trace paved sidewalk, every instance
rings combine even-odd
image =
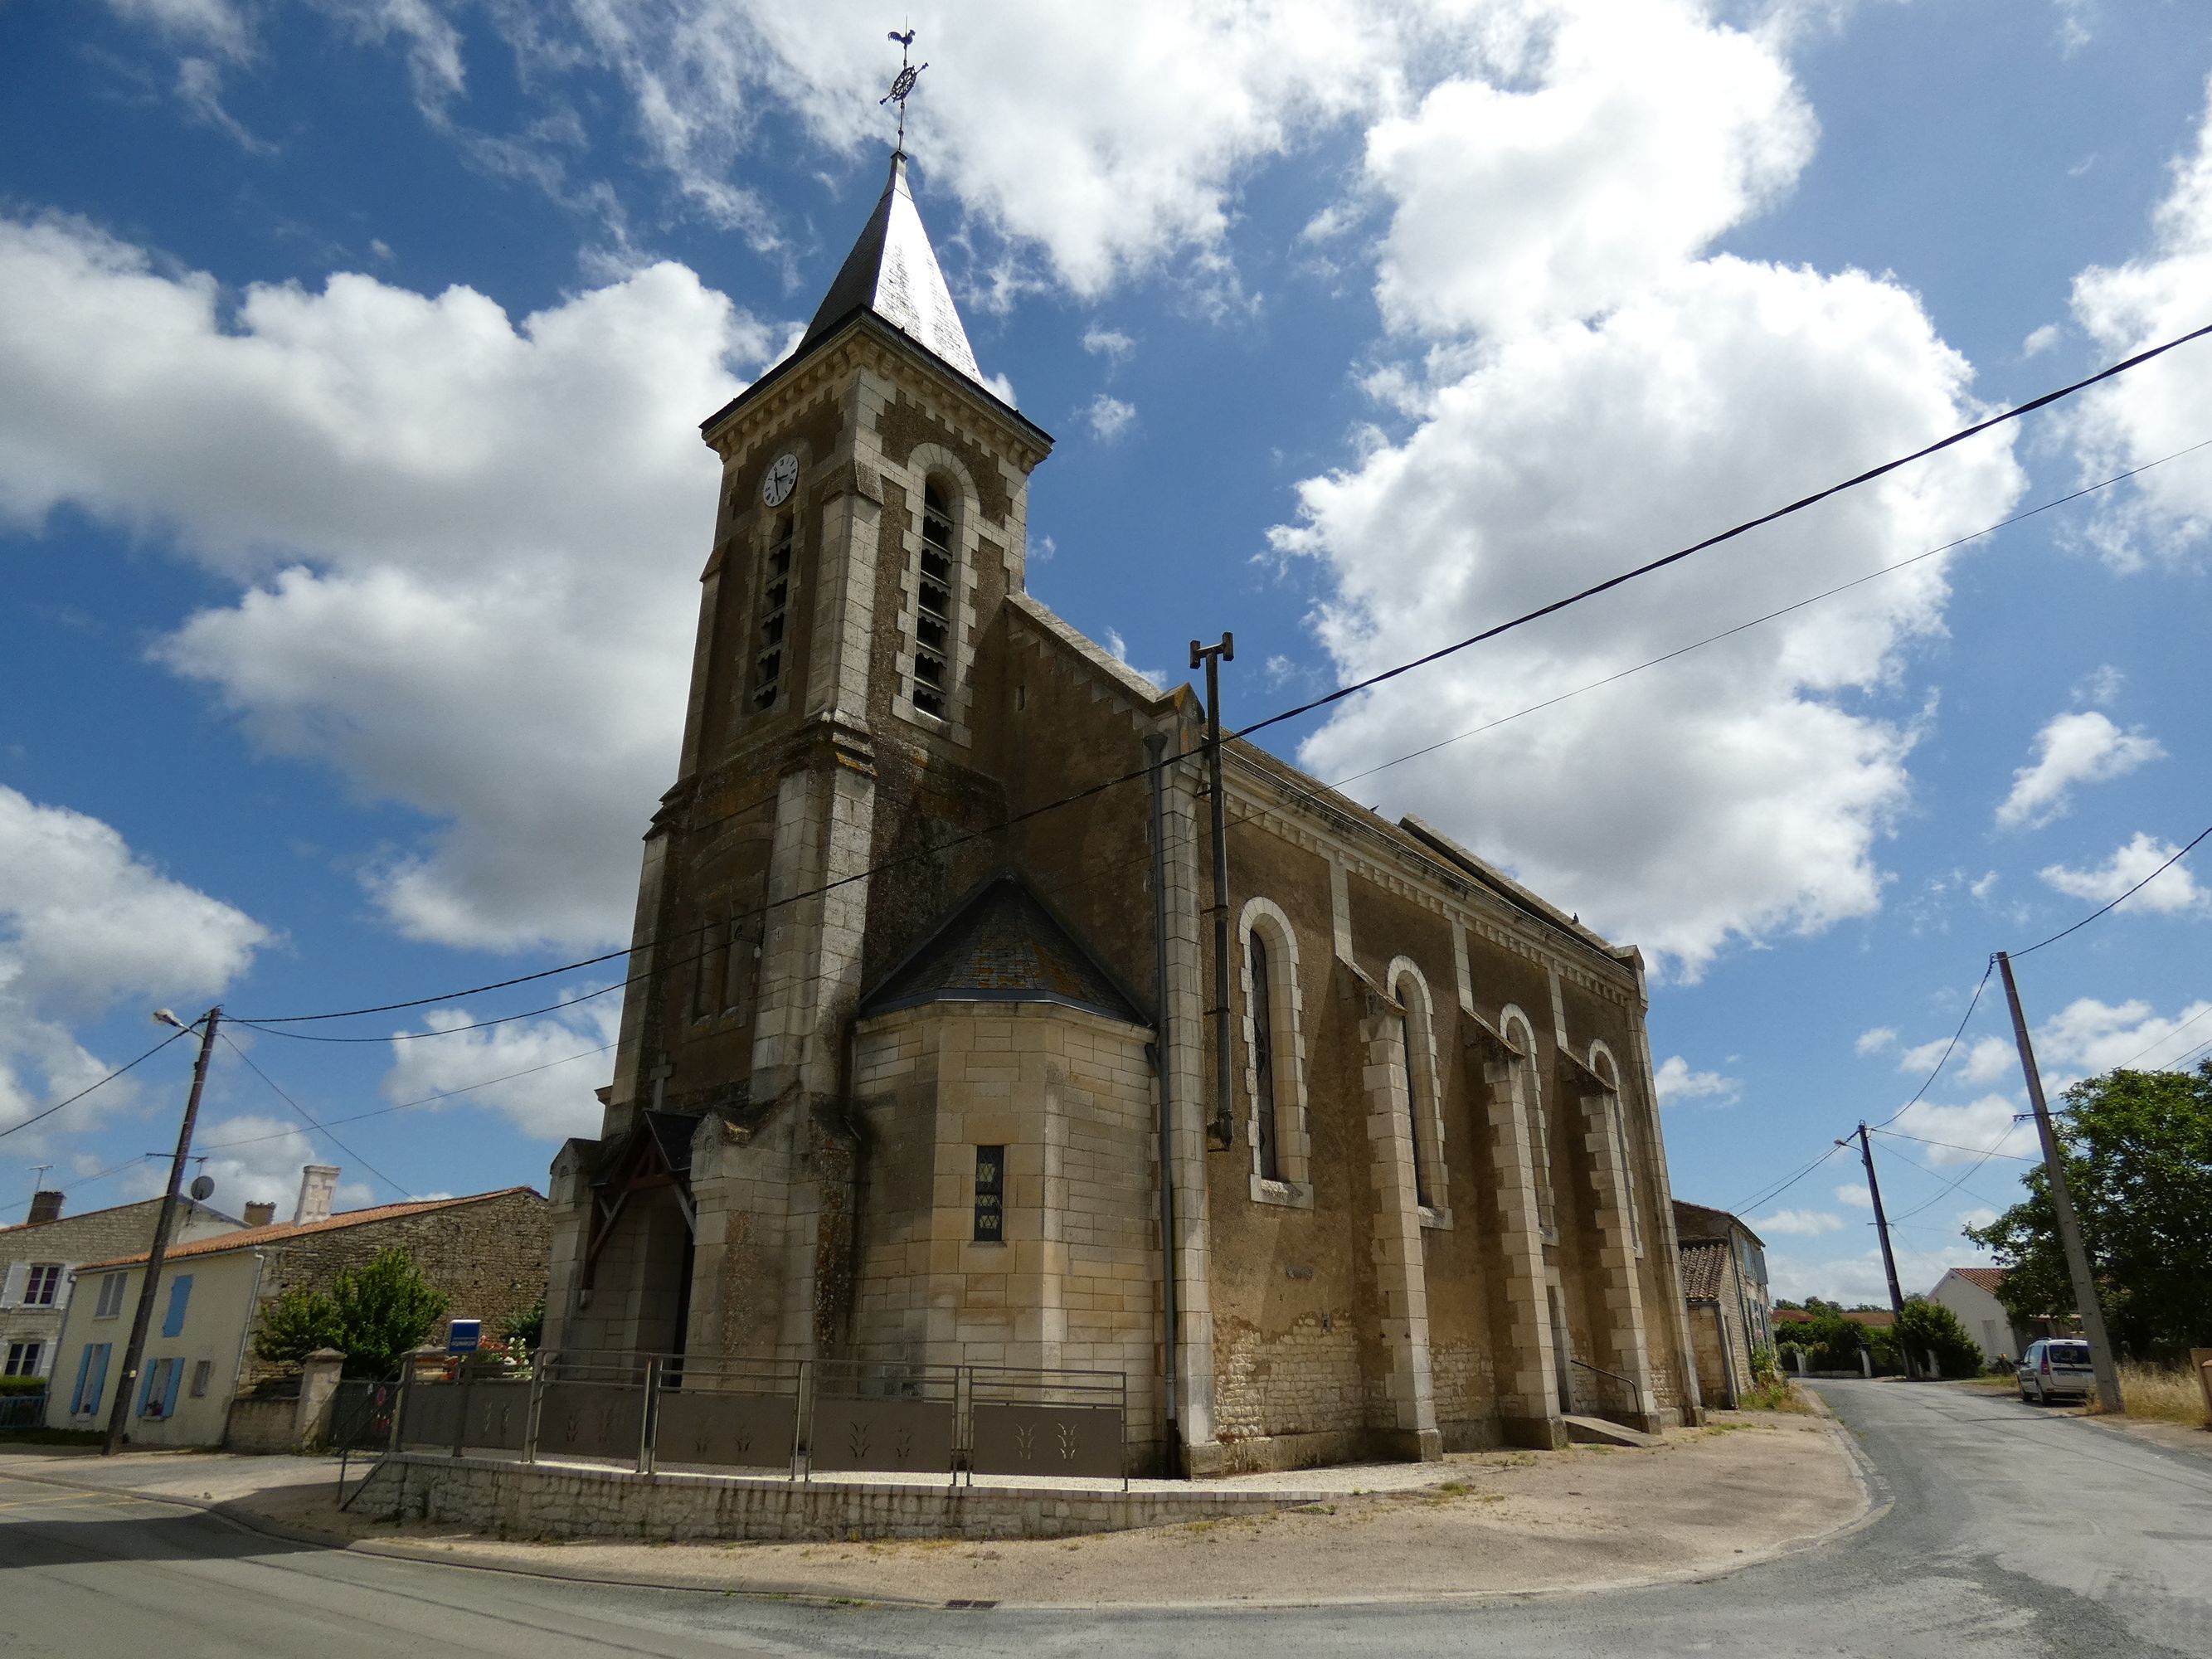
[[[563,1578],[813,1599],[942,1605],[951,1600],[1035,1606],[1142,1607],[1343,1603],[1589,1589],[1702,1577],[1811,1546],[1865,1517],[1872,1502],[1845,1435],[1824,1416],[1722,1413],[1714,1429],[1671,1431],[1658,1447],[1455,1455],[1441,1463],[1339,1466],[1206,1483],[1241,1491],[1314,1494],[1314,1502],[1261,1518],[1189,1523],[1064,1540],[972,1542],[620,1544],[502,1540],[337,1509],[334,1460],[144,1452],[108,1460],[0,1453],[0,1474],[123,1491],[209,1508],[283,1537],[372,1553]]]

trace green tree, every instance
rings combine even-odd
[[[2212,1232],[2212,1059],[2189,1073],[2117,1070],[2068,1089],[2052,1121],[2112,1340],[2141,1355],[2172,1358],[2212,1339],[2212,1256],[2204,1247]],[[1967,1236],[1991,1250],[2007,1274],[1998,1295],[2017,1325],[2075,1308],[2071,1283],[2058,1241],[2045,1172],[2039,1164],[2025,1176],[2028,1197],[1984,1227],[1967,1229]]]
[[[1978,1346],[1953,1310],[1920,1297],[1907,1298],[1896,1327],[1899,1340],[1914,1356],[1933,1355],[1942,1375],[1947,1377],[1977,1376],[1983,1370],[1983,1356]]]
[[[510,1314],[501,1325],[498,1334],[502,1340],[533,1350],[541,1346],[545,1313],[544,1297],[541,1297],[532,1307]]]
[[[252,1344],[257,1357],[270,1364],[295,1364],[308,1353],[325,1348],[343,1348],[343,1331],[337,1309],[328,1293],[297,1285],[284,1289],[263,1314]]]
[[[405,1250],[387,1247],[360,1269],[340,1270],[326,1291],[293,1285],[280,1296],[264,1316],[255,1343],[256,1355],[270,1363],[294,1363],[318,1347],[334,1347],[346,1355],[344,1375],[380,1378],[392,1374],[405,1353],[421,1346],[447,1310],[449,1297],[427,1283]]]

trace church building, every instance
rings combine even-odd
[[[545,1344],[564,1352],[877,1367],[1002,1366],[1126,1378],[1130,1468],[1200,1475],[1493,1446],[1561,1446],[1576,1413],[1651,1428],[1700,1417],[1646,1029],[1643,964],[1417,818],[1386,821],[1249,743],[1224,748],[1227,890],[1218,894],[1204,708],[1191,686],[1158,689],[1030,597],[1025,578],[1027,483],[1053,441],[983,380],[896,154],[884,191],[798,348],[702,427],[723,465],[678,771],[645,836],[627,996],[600,1138],[568,1141],[553,1164],[554,1237]],[[1217,902],[1227,908],[1227,1017],[1215,1000]]]

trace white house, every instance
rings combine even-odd
[[[2033,1339],[2020,1333],[1996,1293],[2005,1276],[2002,1269],[1981,1267],[1956,1267],[1948,1270],[1931,1291],[1929,1299],[1954,1313],[1981,1348],[1984,1361],[2016,1360]]]

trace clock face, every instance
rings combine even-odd
[[[771,507],[781,506],[791,495],[796,482],[799,468],[795,454],[787,452],[773,461],[764,476],[762,494],[763,503]]]

